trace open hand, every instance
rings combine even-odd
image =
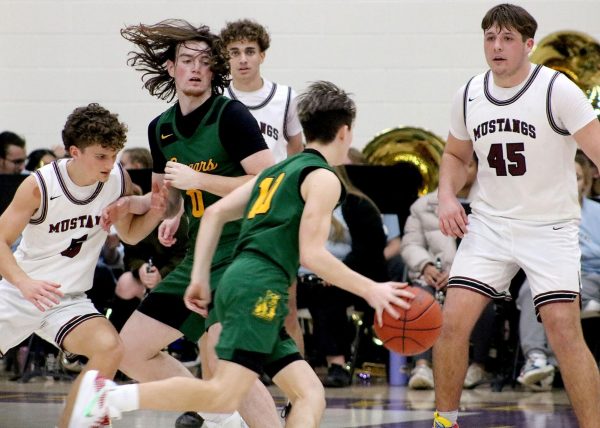
[[[444,235],[456,238],[463,238],[467,232],[468,218],[463,207],[455,196],[453,195],[449,197],[442,197],[438,195],[438,199],[439,205],[438,210],[439,226],[441,231]]]
[[[25,299],[34,304],[36,308],[43,312],[47,309],[59,304],[60,302],[60,298],[64,296],[62,292],[59,290],[60,284],[50,281],[29,279],[16,285]]]
[[[394,307],[394,305],[403,309],[410,309],[410,304],[408,300],[415,298],[414,294],[404,289],[409,284],[390,281],[391,282],[379,283],[369,289],[369,292],[365,298],[371,307],[375,309],[377,323],[381,326],[383,322],[382,318],[384,310],[390,314],[394,319],[398,319],[400,315]]]

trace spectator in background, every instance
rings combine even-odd
[[[382,219],[387,239],[386,246],[384,250],[384,256],[387,262],[388,275],[391,281],[402,281],[404,272],[404,263],[400,254],[401,244],[401,229],[397,214],[391,213],[382,214]],[[366,165],[367,161],[363,153],[355,148],[350,148],[348,152],[346,164],[357,165]]]
[[[172,246],[166,247],[159,242],[157,229],[135,245],[124,244],[124,272],[118,279],[115,292],[118,297],[124,300],[143,299],[147,291],[151,290],[176,266],[183,260],[187,247],[187,220],[184,215],[181,220]],[[123,150],[120,162],[125,169],[151,169],[153,164],[150,151],[145,148],[132,148]],[[140,188],[139,194],[143,193]]]
[[[336,167],[336,171],[347,192],[345,200],[334,212],[332,220],[332,227],[327,245],[327,249],[350,268],[375,281],[380,282],[387,280],[387,271],[384,251],[386,240],[380,213],[373,202],[350,182],[344,167]],[[344,387],[350,385],[352,380],[346,364],[346,358],[350,353],[350,345],[353,338],[348,332],[348,324],[347,307],[352,306],[365,313],[363,320],[366,325],[373,325],[373,311],[359,299],[355,299],[353,294],[325,282],[302,267],[299,274],[300,293],[305,295],[313,321],[313,334],[315,338],[315,345],[321,353],[325,355],[329,371],[323,382],[327,387]]]
[[[448,282],[448,273],[457,249],[457,239],[443,235],[439,227],[437,212],[438,205],[437,198],[437,189],[414,202],[410,209],[410,214],[406,222],[401,247],[401,254],[408,269],[408,279],[412,284],[424,287],[432,294],[442,293]],[[493,304],[489,304],[473,332],[472,338],[473,348],[473,357],[465,379],[464,386],[470,388],[475,386],[487,376],[484,368],[490,344],[491,331],[495,313]],[[430,366],[432,357],[431,350],[415,357],[415,366],[411,373],[408,384],[411,389],[430,389],[434,387],[433,374]],[[467,181],[457,195],[462,204],[467,204],[470,200],[469,196],[476,179],[477,169],[477,161],[474,157],[469,165]]]
[[[27,161],[25,165],[25,170],[31,172],[35,171],[43,166],[52,162],[58,158],[51,149],[37,149],[30,152],[27,156]]]
[[[581,221],[579,227],[579,242],[581,250],[581,289],[582,317],[596,316],[600,315],[600,203],[588,197],[593,180],[593,168],[588,158],[582,152],[578,152],[575,158],[575,166],[578,188],[578,197],[581,208]],[[526,359],[517,380],[528,389],[534,391],[546,391],[551,390],[554,378],[556,362],[552,351],[549,346],[543,326],[537,319],[535,312],[531,290],[527,279],[521,287],[517,301],[521,313],[519,321],[519,328],[521,348]]]
[[[120,160],[120,162],[123,168],[128,170],[135,169],[151,169],[153,164],[152,161],[152,156],[150,152],[147,148],[138,148],[130,148],[123,150]]]
[[[23,174],[25,163],[27,158],[26,156],[25,141],[22,137],[10,131],[5,131],[0,134],[0,174]]]

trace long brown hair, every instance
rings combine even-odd
[[[203,41],[209,46],[211,59],[211,69],[213,76],[211,84],[213,93],[222,94],[225,87],[229,86],[229,59],[220,38],[211,32],[209,27],[203,25],[196,27],[183,19],[168,19],[153,25],[140,24],[123,28],[120,32],[123,37],[138,47],[141,51],[130,51],[127,62],[130,66],[143,73],[142,78],[145,87],[152,95],[170,102],[176,95],[175,81],[169,74],[165,65],[168,60],[175,61],[178,47],[192,41]]]

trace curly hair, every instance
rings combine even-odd
[[[356,107],[354,102],[345,91],[330,82],[324,81],[318,81],[312,83],[305,92],[298,97],[298,114],[307,142],[320,141],[324,143],[328,143],[334,140],[336,134],[341,127],[345,125],[351,128],[356,115]]]
[[[522,36],[522,40],[525,41],[530,38],[534,39],[537,28],[537,22],[523,7],[507,3],[498,5],[488,11],[482,20],[481,27],[484,32],[494,26],[505,29],[513,29],[519,32]]]
[[[234,42],[243,40],[251,42],[256,42],[262,52],[266,51],[270,46],[270,36],[264,26],[254,21],[247,19],[244,19],[232,22],[227,22],[225,27],[221,31],[220,36],[224,46],[226,46]]]
[[[82,149],[95,144],[99,144],[104,148],[119,150],[123,148],[126,141],[127,126],[123,123],[119,122],[117,114],[114,114],[96,103],[92,103],[85,106],[76,108],[68,117],[62,132],[62,137],[65,148],[67,152],[72,145]]]
[[[213,76],[211,84],[213,93],[222,94],[225,87],[229,86],[229,58],[219,37],[211,33],[209,27],[205,26],[195,27],[187,21],[180,19],[168,19],[153,25],[140,24],[123,28],[120,32],[123,37],[138,47],[140,51],[130,51],[127,64],[143,73],[142,77],[143,85],[152,95],[164,100],[170,101],[176,96],[175,80],[169,74],[165,64],[168,60],[175,61],[178,48],[187,42],[194,41],[203,41],[209,46],[211,59],[211,69]]]

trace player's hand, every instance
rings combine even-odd
[[[444,289],[448,284],[449,276],[449,272],[447,271],[441,271],[443,272],[439,272],[439,274],[435,281],[435,282],[433,286],[438,290]]]
[[[192,281],[187,288],[184,297],[184,303],[188,309],[199,314],[204,317],[208,317],[208,307],[211,301],[211,296],[209,282],[207,281]]]
[[[167,183],[165,183],[161,186],[158,185],[158,183],[152,183],[152,189],[150,203],[150,209],[160,213],[164,216],[167,210],[168,204],[168,198],[169,192]]]
[[[463,238],[467,232],[468,218],[463,207],[454,195],[446,196],[437,195],[439,204],[438,209],[438,214],[440,230],[444,235],[456,238],[457,237]]]
[[[182,190],[197,189],[197,184],[198,172],[186,165],[177,162],[167,161],[165,169],[164,180],[169,183],[173,187]]]
[[[162,277],[159,270],[156,266],[152,266],[148,269],[148,263],[144,263],[139,269],[138,272],[140,280],[145,287],[149,289],[152,289],[161,281]]]
[[[60,303],[60,299],[65,295],[59,290],[60,284],[50,281],[29,279],[15,284],[20,291],[24,298],[33,304],[38,309],[42,312]]]
[[[179,227],[180,221],[180,216],[175,216],[175,217],[168,219],[163,220],[158,229],[158,239],[161,244],[166,247],[170,247],[176,243],[177,239],[174,237]]]
[[[434,266],[428,263],[423,270],[422,274],[422,278],[426,284],[438,290],[445,287],[447,285],[449,273],[446,271],[440,271]]]
[[[375,309],[377,323],[381,326],[383,322],[382,318],[384,310],[390,314],[394,319],[398,319],[400,315],[394,308],[393,304],[405,310],[410,308],[409,300],[415,298],[414,294],[404,289],[409,284],[389,281],[391,282],[380,283],[375,286],[369,288],[367,295],[365,298],[371,307]]]
[[[101,215],[100,224],[103,230],[109,232],[112,225],[116,223],[124,217],[130,212],[130,205],[131,199],[128,195],[120,198],[116,201],[104,208]]]

